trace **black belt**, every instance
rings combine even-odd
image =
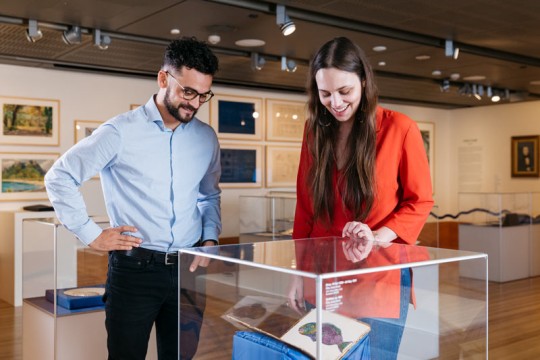
[[[174,265],[178,263],[178,252],[162,252],[143,248],[139,247],[137,248],[135,247],[130,250],[115,250],[114,252],[121,255],[135,258],[141,260],[151,261],[152,260],[156,263],[168,265]]]

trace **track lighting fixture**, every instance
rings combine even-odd
[[[454,43],[453,40],[446,40],[445,43],[445,56],[448,57],[453,57],[454,59],[458,59],[459,55],[459,49],[458,47],[454,47]]]
[[[256,52],[252,52],[251,55],[251,66],[252,70],[262,70],[266,62],[265,58],[260,55]]]
[[[103,34],[100,29],[95,29],[93,33],[93,38],[94,46],[96,46],[101,50],[106,50],[111,43],[111,39],[109,35]]]
[[[290,59],[288,59],[284,56],[282,56],[281,59],[281,70],[284,71],[290,72],[294,72],[297,70],[297,66],[295,61]]]
[[[68,29],[64,31],[63,30],[62,38],[65,43],[69,45],[80,44],[82,40],[81,28],[78,26],[72,26]]]
[[[286,12],[286,9],[284,5],[278,5],[280,4],[276,5],[276,24],[280,26],[281,33],[285,36],[287,36],[293,33],[296,29],[296,27],[294,23],[289,17]]]
[[[28,23],[28,28],[26,31],[26,36],[28,41],[33,43],[39,40],[43,37],[42,31],[38,29],[38,25],[37,20],[29,20]]]

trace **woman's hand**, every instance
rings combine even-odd
[[[372,251],[375,239],[375,235],[367,224],[353,221],[345,224],[342,233],[342,237],[346,237],[350,239],[343,241],[342,245],[344,254],[346,259],[354,263],[364,260],[370,253]]]
[[[287,293],[288,297],[287,306],[299,314],[303,316],[306,312],[304,304],[303,279],[299,276],[293,276],[289,284]]]

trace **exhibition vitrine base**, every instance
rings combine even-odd
[[[461,278],[459,268],[464,263],[475,263],[485,274],[487,270],[487,256],[481,253],[395,244],[362,243],[340,238],[321,238],[317,239],[285,240],[180,250],[180,261],[186,266],[200,256],[211,261],[207,268],[196,273],[180,273],[179,281],[194,302],[184,301],[179,302],[180,322],[184,327],[188,321],[201,321],[199,342],[194,359],[247,359],[277,356],[298,359],[351,359],[380,358],[387,351],[397,354],[397,359],[487,359],[487,280]],[[356,262],[348,261],[343,249],[351,246],[366,255],[364,260]],[[204,298],[206,305],[202,319],[195,319],[193,305]],[[180,349],[192,349],[192,340],[180,335]],[[412,273],[412,287],[406,286]],[[399,316],[404,324],[399,326]]]
[[[107,253],[95,251],[85,246],[52,217],[45,219],[30,219],[23,221],[22,317],[23,321],[23,360],[39,360],[106,359],[107,353],[104,305],[102,299],[106,278],[108,262]],[[147,359],[157,359],[154,335],[152,333]],[[106,218],[94,219],[103,228],[110,226]]]

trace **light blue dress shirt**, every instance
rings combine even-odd
[[[188,123],[179,125],[174,131],[166,127],[152,96],[144,106],[112,118],[61,156],[44,177],[49,198],[61,223],[84,243],[89,244],[101,234],[102,230],[88,215],[79,187],[85,181],[100,173],[106,207],[112,227],[131,225],[137,228],[138,232],[129,234],[144,239],[140,247],[161,251],[176,251],[180,248],[193,246],[198,240],[218,239],[221,229],[219,180],[221,171],[219,143],[214,130],[208,125],[195,118]]]

